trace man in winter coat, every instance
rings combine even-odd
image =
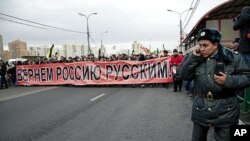
[[[194,80],[194,98],[192,110],[192,114],[191,118],[193,122],[193,130],[192,141],[206,141],[209,127],[214,127],[214,134],[215,140],[222,141],[230,141],[230,125],[238,124],[239,112],[239,104],[235,92],[237,90],[248,86],[250,82],[246,76],[241,74],[239,70],[242,70],[248,68],[242,57],[237,53],[223,47],[220,43],[221,38],[221,34],[217,30],[211,29],[202,29],[198,34],[197,40],[200,46],[191,53],[183,62],[180,69],[180,74],[183,79],[188,80]]]
[[[239,51],[246,62],[249,68],[250,66],[250,6],[245,6],[241,11],[240,15],[235,18],[234,21],[233,29],[236,30],[240,30],[239,48],[238,52]]]

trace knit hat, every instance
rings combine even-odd
[[[197,41],[204,40],[209,40],[214,43],[215,42],[220,43],[221,37],[221,33],[218,31],[214,29],[210,29],[204,28],[205,29],[201,29],[198,34]]]

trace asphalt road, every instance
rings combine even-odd
[[[192,132],[192,122],[190,118],[192,99],[183,93],[172,93],[173,89],[157,88],[141,88],[119,87],[38,87],[33,86],[31,87],[17,87],[8,89],[0,90],[0,141],[29,141],[33,140],[40,141],[190,141]]]

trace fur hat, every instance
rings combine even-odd
[[[198,34],[197,41],[204,40],[209,40],[214,43],[216,43],[214,42],[220,43],[221,38],[221,34],[218,30],[205,28],[203,29],[201,29]]]

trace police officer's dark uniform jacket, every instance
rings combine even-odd
[[[237,53],[225,48],[220,44],[218,44],[218,51],[212,56],[208,58],[204,58],[190,54],[183,62],[180,69],[180,74],[183,79],[187,80],[194,79],[194,87],[195,95],[192,110],[192,115],[191,119],[195,122],[201,125],[209,127],[209,126],[226,127],[230,125],[234,124],[238,122],[239,110],[239,105],[237,99],[235,95],[235,90],[238,89],[243,88],[249,85],[249,81],[247,77],[238,73],[238,70],[243,69],[247,67],[241,56]],[[214,80],[215,67],[218,62],[223,62],[225,66],[224,67],[225,72],[227,76],[225,83],[223,86],[216,83]],[[207,32],[204,39],[208,38],[212,40],[217,40],[217,37],[220,41],[220,38],[214,33],[210,31],[204,31]],[[202,38],[201,35],[198,35],[198,40]]]

